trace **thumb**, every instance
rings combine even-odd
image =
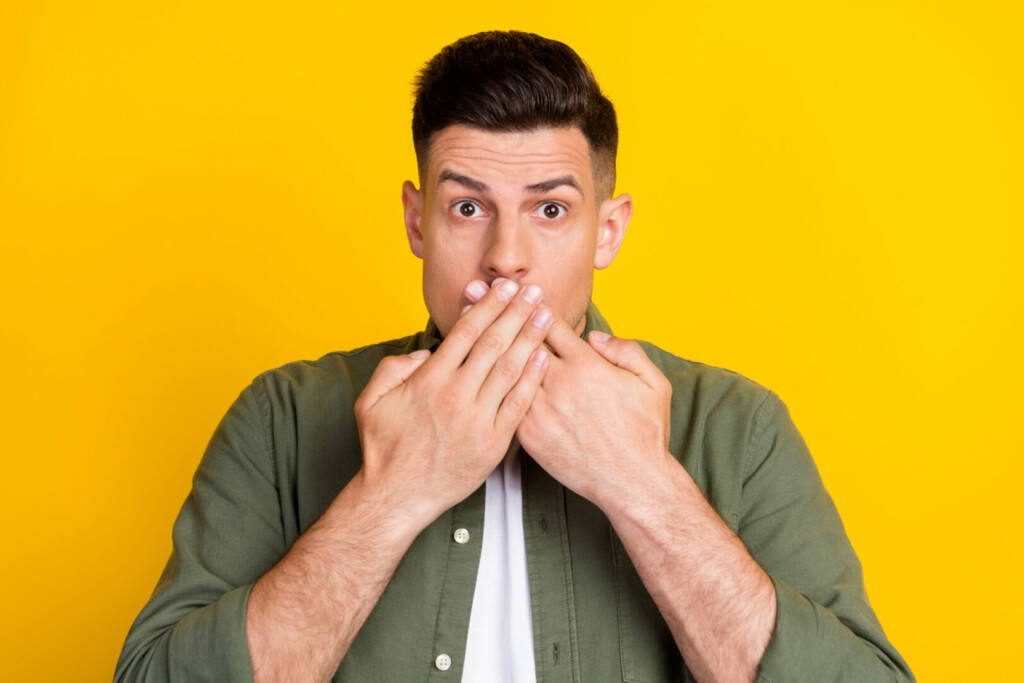
[[[662,374],[652,363],[643,349],[635,340],[619,338],[593,329],[588,336],[588,342],[600,355],[613,364],[638,376],[647,384],[653,388],[658,388],[664,378],[657,376]]]
[[[431,354],[430,349],[421,349],[408,354],[386,356],[380,361],[358,400],[364,410],[371,408],[385,395],[393,389],[405,382],[423,363]]]

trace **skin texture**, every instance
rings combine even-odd
[[[380,363],[355,405],[365,464],[322,516],[251,590],[246,632],[257,680],[328,681],[416,535],[443,512],[475,490],[498,465],[514,434],[545,471],[605,511],[671,631],[686,663],[699,681],[752,681],[774,625],[776,601],[771,581],[707,501],[681,464],[668,451],[671,386],[635,340],[601,337],[596,331],[581,339],[594,268],[608,267],[620,247],[633,206],[628,195],[597,201],[586,140],[577,128],[544,128],[528,132],[498,133],[453,125],[439,132],[432,143],[422,192],[406,180],[402,193],[409,246],[423,261],[423,294],[444,339],[436,351],[389,357]],[[564,175],[577,179],[583,195],[565,186],[541,193],[524,192],[524,186]],[[438,178],[445,169],[487,185],[486,191]],[[523,299],[529,283],[540,286],[540,302]],[[360,520],[372,519],[382,532],[368,537]],[[508,282],[520,285],[510,300],[497,295]],[[531,324],[540,310],[552,313],[542,328]],[[554,203],[568,211],[553,211],[544,213]],[[466,216],[457,207],[471,205]]]
[[[426,162],[427,173],[419,190],[407,179],[402,188],[406,230],[412,252],[423,261],[423,294],[427,308],[443,337],[447,335],[462,308],[471,301],[462,292],[468,282],[476,278],[488,284],[502,276],[523,285],[535,283],[542,287],[546,303],[580,335],[585,325],[585,313],[593,284],[593,270],[610,266],[620,247],[632,212],[632,199],[627,193],[608,199],[596,195],[589,144],[578,127],[555,128],[547,127],[525,132],[492,132],[457,124],[434,133]],[[562,186],[543,193],[525,192],[523,186],[565,175],[572,175],[582,188],[582,196],[571,187]],[[438,183],[443,169],[483,182],[489,190],[480,192],[450,180]],[[551,204],[561,204],[565,210],[550,209]]]

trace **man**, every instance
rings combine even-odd
[[[888,641],[866,597],[859,562],[802,439],[778,395],[737,373],[680,358],[648,342],[616,338],[591,300],[593,269],[610,265],[622,243],[633,205],[627,193],[613,197],[617,132],[614,111],[580,58],[565,44],[528,33],[490,31],[463,38],[435,55],[419,75],[413,125],[421,188],[405,182],[402,195],[410,247],[423,262],[423,295],[430,314],[423,332],[268,370],[243,389],[212,436],[173,531],[174,550],[155,590],[128,633],[114,680],[399,681],[905,681],[914,680],[907,664]]]

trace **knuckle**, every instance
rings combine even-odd
[[[472,343],[480,334],[479,328],[470,321],[464,319],[459,321],[453,332],[454,335],[461,340]]]
[[[502,350],[504,346],[504,343],[498,335],[489,332],[482,335],[478,339],[477,344],[487,351],[497,352]]]
[[[496,372],[502,377],[506,379],[513,380],[517,379],[520,373],[520,368],[512,359],[505,355],[500,358],[494,365],[494,371]]]
[[[424,385],[429,385],[429,380],[431,376],[428,369],[423,366],[419,366],[410,376],[406,378],[405,383],[406,387],[414,394],[418,394]]]
[[[526,398],[518,392],[514,392],[507,395],[506,402],[509,409],[516,415],[521,415],[525,413],[529,407],[529,403]]]
[[[431,404],[436,412],[445,415],[456,414],[460,396],[456,391],[439,391],[432,394]]]

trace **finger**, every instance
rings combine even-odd
[[[593,329],[588,336],[589,344],[603,357],[617,366],[633,373],[654,389],[664,388],[667,379],[650,359],[636,340],[619,338]]]
[[[420,349],[409,354],[385,356],[378,364],[366,386],[356,401],[357,409],[364,410],[372,408],[380,398],[404,382],[430,357],[431,353],[429,349]]]
[[[553,323],[549,329],[546,340],[549,345],[560,358],[567,358],[586,350],[588,345],[572,327],[560,316],[555,314]]]
[[[461,386],[470,391],[472,396],[479,396],[481,388],[498,363],[498,371],[508,374],[506,390],[516,381],[526,358],[520,354],[521,361],[518,367],[513,366],[512,359],[500,360],[512,345],[537,306],[541,305],[542,293],[538,285],[530,285],[520,289],[495,321],[480,335],[462,366],[457,372]],[[504,392],[497,397],[492,405],[496,408]]]
[[[495,427],[500,431],[514,431],[523,420],[531,405],[550,363],[551,354],[542,348],[537,348],[531,355],[526,367],[519,379],[510,391],[505,396],[497,412],[495,420]]]
[[[527,321],[521,328],[509,348],[495,360],[480,389],[477,398],[478,404],[495,412],[502,400],[518,380],[527,364],[531,355],[543,342],[546,332],[554,317],[549,307],[540,303],[532,312]]]
[[[499,278],[489,290],[483,281],[474,280],[466,287],[465,296],[472,301],[471,288],[477,283],[487,291],[467,311],[458,318],[433,355],[432,364],[438,372],[450,374],[460,367],[479,337],[501,313],[509,303],[508,299],[502,298],[505,294],[500,285],[507,279]]]

